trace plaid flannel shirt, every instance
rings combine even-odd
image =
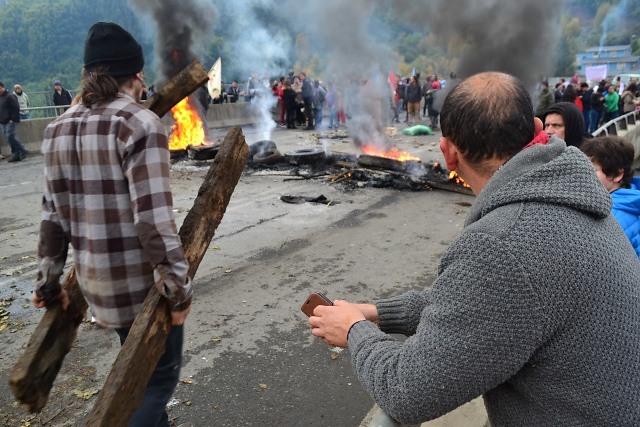
[[[45,163],[45,178],[39,248],[37,288],[49,291],[57,286],[66,260],[68,243],[72,245],[78,281],[83,294],[99,324],[109,327],[127,327],[131,325],[151,287],[155,284],[162,295],[168,298],[173,311],[185,310],[191,302],[192,290],[188,269],[174,220],[170,184],[168,142],[165,127],[154,113],[141,106],[129,95],[121,93],[112,102],[90,108],[80,104],[73,107],[46,128],[42,147]]]

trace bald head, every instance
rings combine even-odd
[[[508,159],[517,153],[534,138],[534,113],[532,103],[527,90],[519,79],[507,74],[496,72],[485,72],[469,77],[453,89],[445,99],[440,115],[442,135],[453,143],[470,163],[476,163],[489,159]]]

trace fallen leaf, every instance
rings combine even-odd
[[[259,384],[259,391],[264,391],[268,389],[268,386],[265,384],[261,384],[263,383]]]
[[[338,359],[339,358],[339,354],[338,353],[332,352],[330,356],[331,359],[334,360]]]
[[[232,271],[232,269],[227,269],[223,272],[225,272],[225,274],[231,273]]]
[[[74,389],[73,392],[76,396],[84,400],[87,400],[98,393],[100,389],[92,389],[84,390]]]
[[[193,384],[193,380],[189,379],[184,379],[180,381],[183,383],[186,384]]]

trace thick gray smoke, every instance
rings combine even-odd
[[[348,2],[341,0],[312,1],[301,7],[295,7],[296,2],[292,0],[286,8],[290,13],[294,12],[293,21],[299,24],[300,30],[308,32],[327,61],[326,76],[330,79],[336,78],[339,86],[343,87],[347,111],[350,116],[349,131],[357,144],[370,144],[380,148],[389,148],[382,128],[389,121],[392,90],[387,79],[389,71],[394,69],[397,58],[390,46],[381,40],[382,30],[373,26],[374,14],[377,10],[377,4],[368,0],[352,0]],[[315,79],[319,76],[308,76]]]
[[[628,11],[628,0],[622,0],[621,2],[610,10],[609,11],[603,20],[601,26],[602,30],[602,34],[600,40],[599,48],[602,49],[606,42],[609,32],[617,28],[623,20],[624,16],[626,16]]]
[[[452,41],[457,40],[462,41],[466,47],[461,56],[459,66],[455,71],[459,77],[464,78],[482,71],[499,71],[511,74],[519,78],[529,87],[533,87],[540,77],[549,74],[554,57],[554,51],[561,34],[557,11],[562,9],[564,0],[526,0],[512,1],[490,0],[433,0],[426,3],[412,0],[397,0],[396,4],[406,17],[418,23],[425,23],[427,28],[431,32],[446,46]]]
[[[155,25],[155,50],[156,54],[155,66],[160,76],[159,85],[174,76],[197,58],[204,47],[203,43],[210,39],[217,12],[211,0],[130,0],[131,5],[138,11],[151,17]]]
[[[275,1],[265,0],[236,0],[219,3],[221,8],[230,9],[226,11],[226,15],[233,17],[233,21],[225,23],[232,26],[233,30],[232,37],[226,41],[230,47],[229,51],[233,52],[245,73],[240,80],[245,84],[245,90],[252,97],[250,106],[253,115],[257,118],[255,125],[256,132],[255,141],[269,140],[276,124],[272,117],[271,112],[279,100],[271,94],[270,79],[283,75],[283,63],[288,65],[291,61],[293,41],[288,33],[272,28],[267,28],[267,23],[260,18],[261,9],[279,10],[282,6]],[[275,108],[279,111],[279,106]]]

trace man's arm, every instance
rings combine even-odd
[[[402,343],[386,334],[370,322],[358,322],[352,325],[347,342],[352,355],[352,363],[361,382],[382,409],[396,420],[409,423],[422,422],[439,416],[499,385],[520,370],[543,340],[543,333],[549,324],[544,314],[540,297],[527,281],[527,276],[510,253],[491,237],[476,237],[472,251],[467,250],[462,257],[463,248],[453,246],[443,260],[443,265],[430,297],[431,303],[424,307],[415,333]],[[385,321],[383,310],[378,306],[382,326]],[[487,253],[492,253],[492,262],[487,261]]]
[[[42,219],[40,227],[37,261],[38,270],[36,284],[36,289],[32,297],[34,304],[39,308],[50,305],[61,299],[64,303],[66,295],[62,292],[60,281],[67,258],[69,240],[60,223],[52,198],[48,183],[46,183],[43,196],[42,213]]]
[[[141,244],[150,262],[154,268],[154,279],[159,292],[169,300],[172,313],[183,312],[189,308],[192,298],[191,280],[188,276],[188,263],[184,255],[174,219],[170,185],[168,141],[162,123],[156,118],[149,120],[134,130],[130,140],[134,141],[127,149],[124,165],[124,173],[128,181],[134,220]]]

